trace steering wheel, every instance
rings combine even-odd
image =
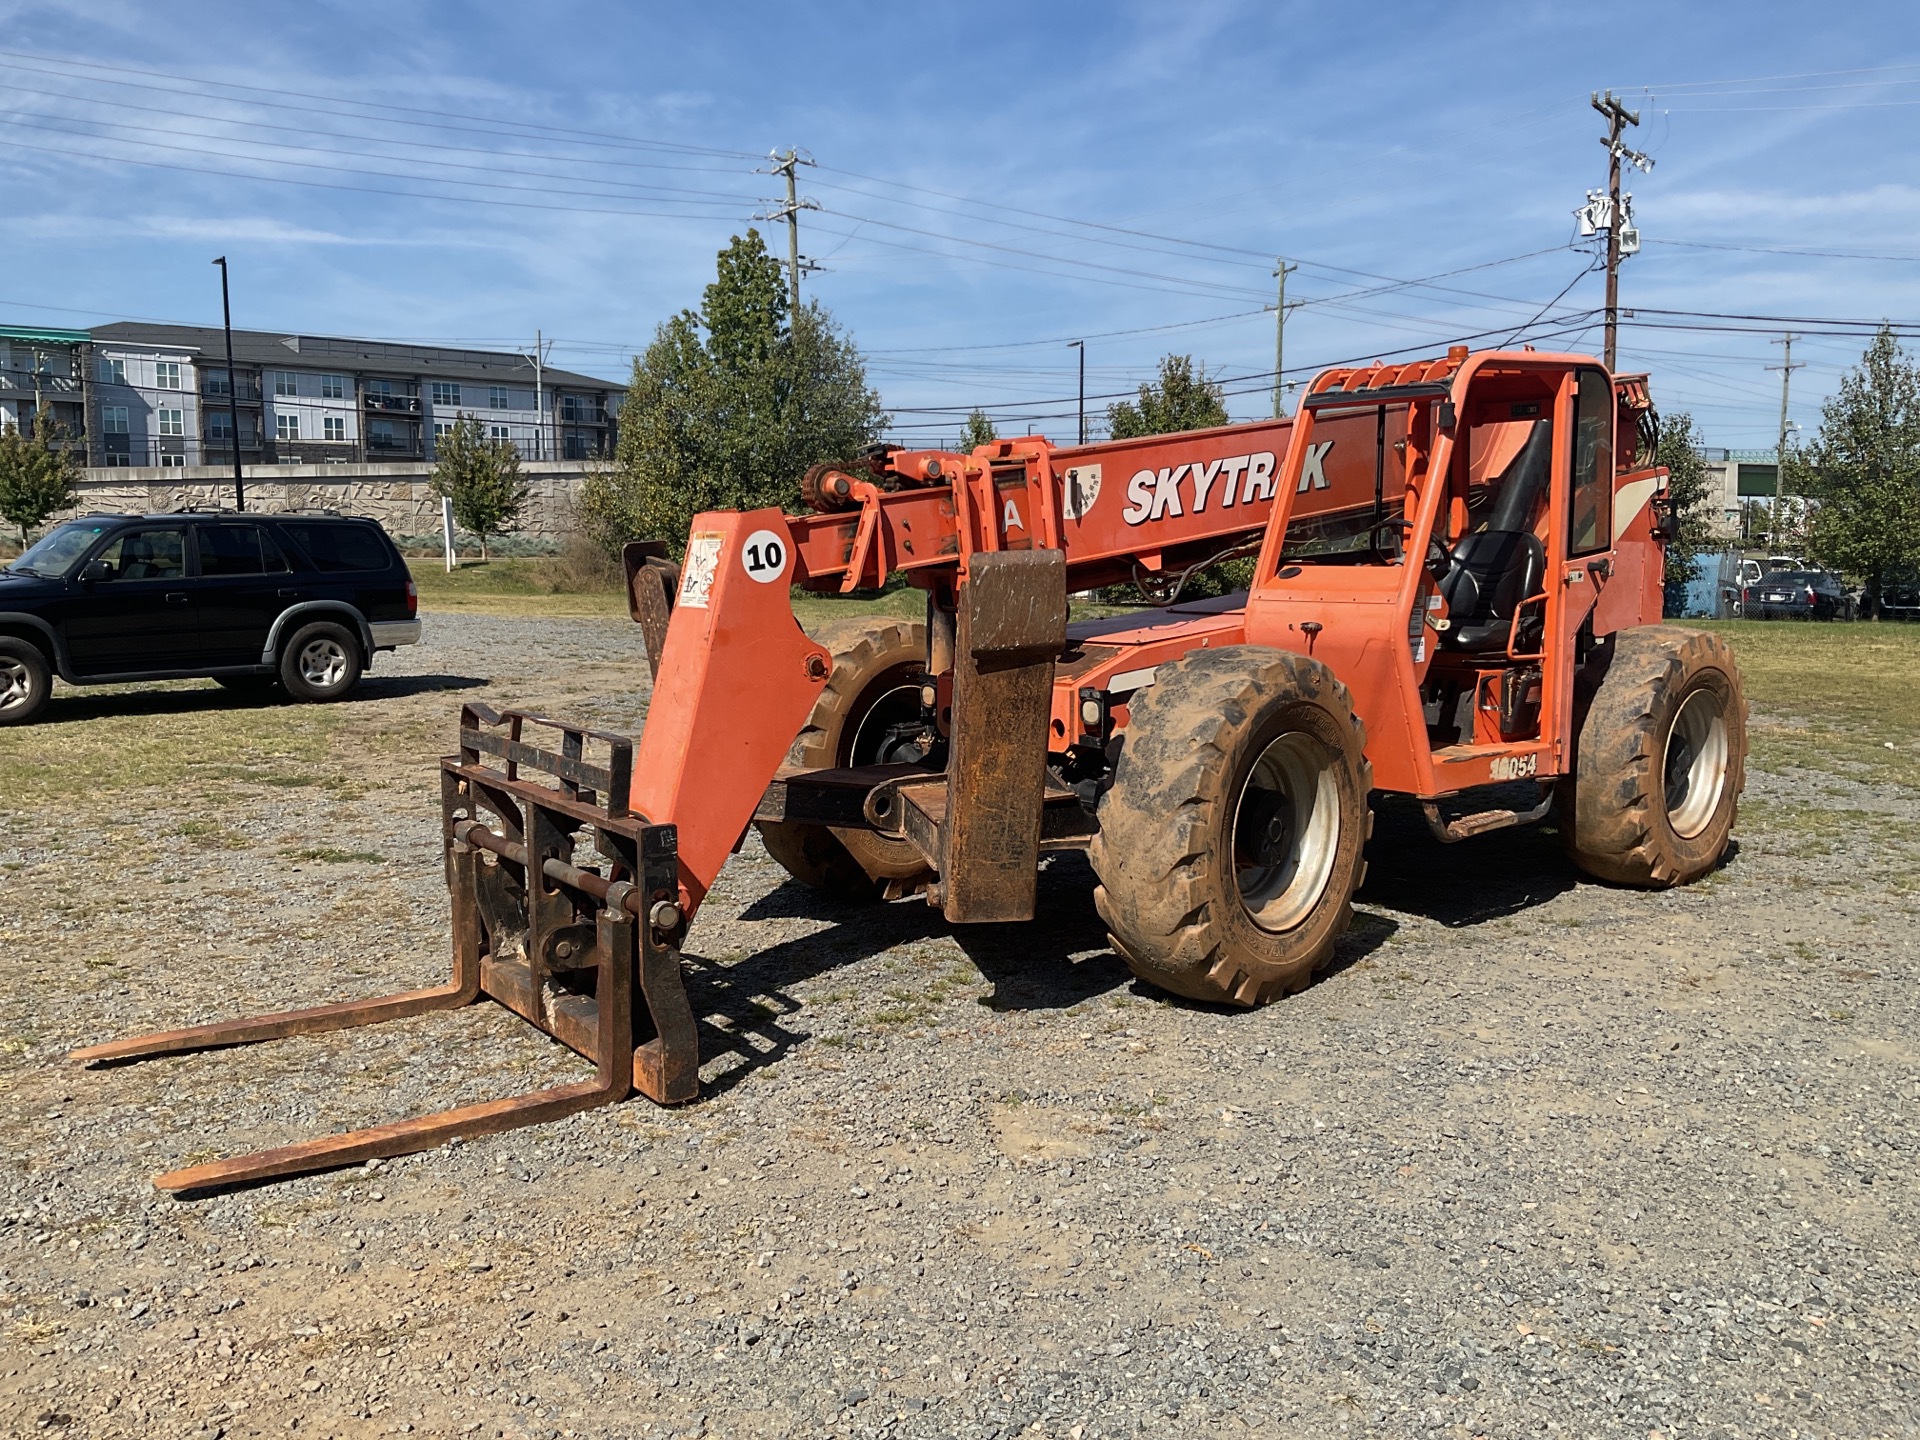
[[[1451,549],[1439,537],[1430,535],[1425,563],[1427,569],[1438,578],[1452,570],[1453,556]],[[1373,522],[1366,533],[1375,538],[1369,547],[1377,554],[1381,552],[1377,537],[1380,532],[1389,529],[1397,529],[1410,532],[1415,528],[1414,523],[1402,517],[1392,517]]]

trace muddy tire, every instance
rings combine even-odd
[[[1647,888],[1665,888],[1695,880],[1719,864],[1734,826],[1747,749],[1747,709],[1739,671],[1730,645],[1719,635],[1658,624],[1619,632],[1583,668],[1576,691],[1576,742],[1573,774],[1557,786],[1562,838],[1570,857],[1585,872],[1605,881]]]
[[[1101,800],[1090,859],[1099,880],[1094,900],[1116,950],[1140,979],[1188,998],[1252,1007],[1306,987],[1351,921],[1351,896],[1364,876],[1363,848],[1370,829],[1371,768],[1364,756],[1365,734],[1346,689],[1326,666],[1308,658],[1262,647],[1242,646],[1195,652],[1159,668],[1157,683],[1135,695],[1113,784]]]
[[[819,637],[833,652],[833,669],[806,725],[789,750],[789,762],[800,767],[823,768],[872,763],[884,758],[879,752],[880,730],[894,719],[919,714],[919,693],[928,658],[926,626],[915,621],[849,622]],[[756,822],[769,853],[791,876],[814,888],[849,899],[872,899],[884,893],[907,893],[932,876],[921,854],[907,842],[867,831],[806,824]]]

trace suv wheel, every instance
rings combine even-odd
[[[0,638],[0,725],[26,724],[34,720],[47,703],[51,688],[51,673],[45,657],[37,647],[26,641]]]
[[[359,640],[343,626],[332,622],[318,622],[300,627],[282,649],[279,664],[280,684],[295,699],[312,702],[326,702],[342,698],[358,684],[363,668]]]

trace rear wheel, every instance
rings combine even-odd
[[[51,689],[51,670],[43,653],[28,641],[0,637],[0,725],[28,724],[36,719],[47,704]]]
[[[1094,899],[1116,949],[1139,978],[1189,998],[1250,1006],[1302,989],[1328,957],[1351,920],[1351,897],[1364,875],[1362,851],[1370,826],[1371,769],[1364,757],[1364,731],[1345,688],[1324,664],[1287,652],[1249,646],[1197,652],[1159,668],[1157,683],[1134,697],[1112,786],[1102,798],[1090,858],[1099,880]]]
[[[926,626],[916,622],[858,622],[826,633],[821,640],[834,651],[832,673],[808,721],[789,752],[790,763],[807,768],[833,768],[919,759],[919,752],[901,741],[899,727],[909,727],[921,714],[921,690],[927,663]],[[792,876],[811,886],[846,898],[871,899],[884,893],[905,894],[932,877],[924,859],[910,843],[866,830],[784,822],[756,822],[770,855]]]
[[[1558,785],[1563,842],[1575,864],[1597,878],[1640,887],[1665,888],[1697,879],[1717,865],[1729,841],[1744,780],[1747,711],[1739,672],[1730,645],[1720,636],[1661,624],[1619,632],[1582,677],[1584,712],[1578,723],[1574,774]]]
[[[326,702],[342,698],[357,685],[363,669],[359,639],[338,623],[322,621],[300,627],[282,649],[278,670],[280,683],[294,699],[311,702]]]

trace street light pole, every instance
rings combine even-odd
[[[1079,383],[1078,388],[1078,443],[1084,446],[1087,442],[1085,372],[1085,341],[1077,340],[1069,343],[1069,348],[1076,348],[1078,352]]]
[[[237,376],[234,366],[227,261],[223,255],[212,262],[222,270],[223,321],[228,382],[234,484],[237,510],[244,512],[244,485],[240,445],[237,400]]]

